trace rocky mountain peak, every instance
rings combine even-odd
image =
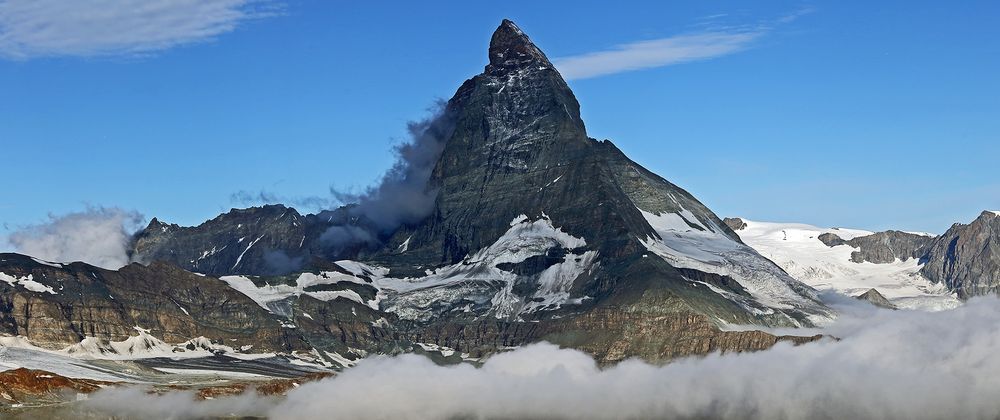
[[[534,65],[546,67],[552,67],[551,63],[543,53],[516,24],[505,18],[492,36],[489,48],[490,68],[507,68],[520,67],[528,65]]]

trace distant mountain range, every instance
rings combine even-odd
[[[939,309],[956,306],[962,300],[975,296],[996,294],[1000,281],[1000,212],[985,211],[969,224],[956,223],[942,235],[893,231],[875,232],[838,228],[825,229],[807,225],[757,222],[736,218],[724,220],[749,245],[778,264],[793,277],[817,289],[827,289],[853,295],[875,288],[899,306],[916,309]]]

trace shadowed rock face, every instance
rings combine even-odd
[[[926,263],[920,272],[933,281],[946,284],[949,288],[958,292],[961,299],[980,295],[995,294],[1000,290],[1000,214],[986,210],[970,224],[955,224],[946,232],[935,239],[922,259]]]

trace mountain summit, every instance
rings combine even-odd
[[[489,48],[489,56],[490,66],[487,71],[491,68],[495,69],[516,67],[531,64],[548,67],[552,67],[551,63],[543,53],[516,24],[505,18],[492,36]]]

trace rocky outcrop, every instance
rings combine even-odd
[[[932,281],[945,284],[962,298],[991,294],[996,294],[1000,288],[1000,213],[985,210],[979,217],[969,224],[955,224],[942,235],[934,239],[922,259],[924,263],[921,273]]]
[[[854,297],[859,300],[865,301],[875,306],[886,309],[897,309],[897,307],[893,304],[879,292],[874,288],[873,288],[860,295]]]

